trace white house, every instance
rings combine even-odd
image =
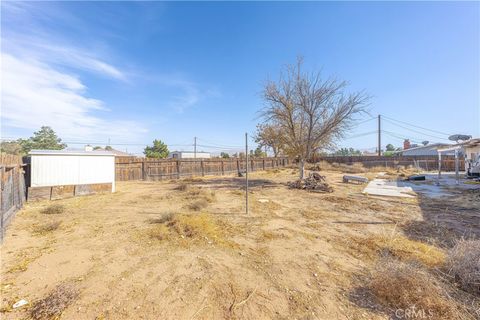
[[[207,152],[203,152],[185,151],[173,151],[175,152],[170,152],[168,158],[179,159],[195,159],[193,158],[200,159],[206,159],[211,158],[211,154]]]
[[[399,153],[403,156],[437,156],[438,154],[438,150],[449,146],[449,144],[439,143],[434,143],[432,144],[424,145],[403,150],[398,152]],[[454,154],[453,150],[449,152],[445,153],[445,155],[454,155]]]
[[[111,192],[115,192],[115,155],[107,151],[92,151],[86,148],[86,150],[33,150],[29,152],[30,158],[30,179],[29,198],[60,198],[64,195],[79,195],[111,190]],[[50,189],[50,196],[47,195]]]

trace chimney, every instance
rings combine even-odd
[[[93,151],[93,147],[90,145],[86,145],[84,149],[88,152]]]
[[[403,143],[403,149],[406,150],[412,147],[411,146],[409,139],[405,139]]]

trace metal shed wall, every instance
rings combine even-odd
[[[104,183],[112,183],[112,192],[115,192],[115,159],[114,155],[109,156],[101,155],[74,155],[44,154],[40,155],[34,153],[31,157],[31,186],[36,187],[70,185],[97,184]]]

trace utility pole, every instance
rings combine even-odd
[[[196,147],[197,145],[197,137],[194,137],[194,159],[196,159],[196,154],[197,152],[196,153],[197,147]]]
[[[379,113],[378,118],[378,156],[381,156],[381,116]]]
[[[248,164],[249,160],[248,147],[248,133],[245,133],[245,147],[246,171],[245,175],[246,179],[246,213],[248,216]]]

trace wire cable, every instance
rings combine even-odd
[[[425,136],[431,137],[442,140],[450,140],[448,139],[443,137],[439,137],[434,135],[429,134],[416,130],[403,126],[387,119],[385,119],[383,120],[389,123],[407,130],[424,135]]]
[[[394,119],[384,115],[380,115],[383,117],[390,120],[398,122],[414,127],[428,131],[443,135],[450,136],[451,134],[435,130],[430,129],[416,125],[403,121]]]

